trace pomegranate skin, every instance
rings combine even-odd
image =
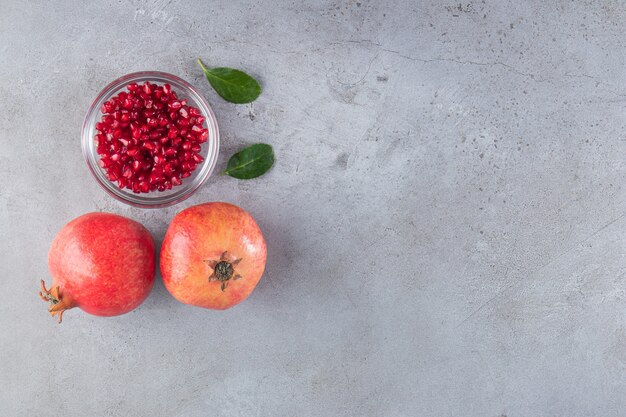
[[[53,278],[53,287],[58,285],[60,294],[66,305],[78,307],[90,314],[98,316],[112,316],[124,314],[136,308],[146,299],[152,288],[155,277],[155,247],[151,234],[140,224],[123,216],[107,213],[89,213],[75,219],[65,225],[55,238],[50,249],[48,260],[49,270]]]
[[[179,301],[186,304],[211,309],[223,310],[238,304],[250,295],[259,281],[264,271],[267,255],[266,244],[260,229],[250,214],[235,205],[219,202],[202,204],[185,209],[175,216],[167,230],[160,252],[160,264],[162,277],[167,290]],[[222,281],[215,277],[216,265],[222,261],[227,262],[232,269],[232,278]]]

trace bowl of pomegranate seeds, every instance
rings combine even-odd
[[[114,81],[102,90],[89,109],[82,128],[82,149],[90,170],[100,185],[111,195],[121,201],[137,207],[152,208],[168,206],[184,200],[197,190],[210,175],[216,164],[219,148],[219,132],[216,119],[208,103],[193,86],[176,76],[161,72],[139,72],[126,75]]]

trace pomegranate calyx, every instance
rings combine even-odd
[[[58,323],[62,323],[62,316],[65,310],[72,308],[60,295],[58,286],[52,287],[48,290],[45,285],[45,281],[42,279],[40,283],[41,285],[41,290],[39,293],[40,298],[44,301],[50,303],[49,311],[52,317],[57,316]]]
[[[235,271],[235,267],[240,263],[242,259],[233,256],[228,253],[228,251],[224,251],[218,260],[205,260],[208,266],[214,270],[208,278],[209,282],[219,281],[221,284],[221,290],[224,291],[227,287],[230,279],[237,280],[243,277]]]

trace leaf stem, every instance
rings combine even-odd
[[[202,70],[206,73],[209,71],[204,64],[200,58],[199,57],[197,61],[200,66],[201,66]]]

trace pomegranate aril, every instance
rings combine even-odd
[[[168,162],[164,164],[163,168],[163,172],[166,174],[171,174],[173,171],[174,173],[174,167],[172,163],[170,162]]]
[[[139,187],[142,193],[143,191],[144,193],[149,191],[150,185],[146,180],[142,180],[144,181],[140,181],[139,186]]]
[[[187,100],[178,98],[176,94],[168,84],[161,86],[147,82],[140,85],[131,82],[125,90],[101,105],[102,117],[95,126],[98,132],[95,136],[97,153],[102,155],[98,163],[106,172],[107,177],[121,188],[126,188],[138,193],[157,190],[164,191],[182,183],[181,178],[189,177],[198,164],[205,160],[200,154],[202,142],[208,139],[208,131],[202,128],[205,119],[198,108],[187,105]]]
[[[117,183],[119,188],[123,188],[127,186],[128,182],[129,181],[125,178],[119,178],[117,181]]]
[[[126,178],[131,178],[133,175],[133,169],[129,166],[125,166],[122,175]]]
[[[161,164],[165,161],[165,157],[160,155],[155,155],[153,159],[154,159],[154,163],[157,165]]]
[[[176,137],[172,139],[172,145],[174,148],[178,148],[180,145],[182,141],[182,138],[180,137]]]

